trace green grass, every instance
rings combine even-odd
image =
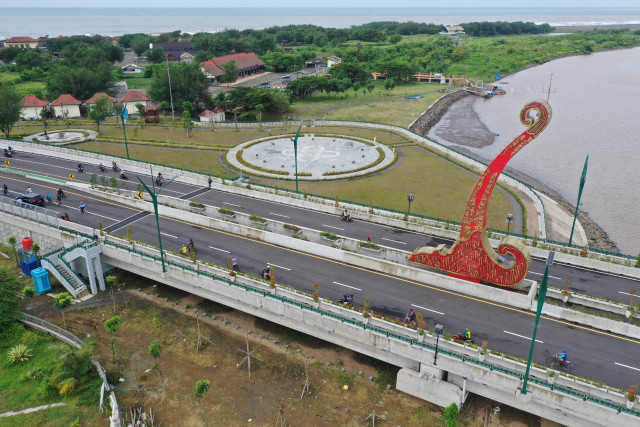
[[[52,345],[58,341],[42,332],[24,328],[20,325],[16,329],[16,333],[11,336],[0,341],[0,413],[10,411],[16,411],[57,402],[65,402],[67,406],[52,408],[26,415],[21,415],[16,417],[0,418],[0,426],[31,425],[68,425],[79,417],[89,425],[96,423],[103,423],[104,419],[98,412],[97,394],[101,383],[99,377],[87,385],[85,390],[71,396],[60,396],[56,389],[49,392],[42,392],[41,380],[26,379],[25,375],[31,368],[39,367],[45,374],[51,372],[57,357]],[[28,361],[11,365],[6,358],[7,351],[22,340],[33,350],[33,356]]]
[[[22,96],[35,95],[39,95],[46,91],[46,84],[43,82],[25,82],[21,83],[18,83],[13,86],[17,93]]]
[[[150,78],[146,78],[141,74],[137,74],[135,75],[125,75],[123,80],[126,81],[129,89],[149,89],[151,85],[152,79]]]
[[[14,73],[4,72],[0,72],[0,83],[12,83],[19,79],[20,77],[18,74]]]

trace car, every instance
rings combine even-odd
[[[35,193],[26,193],[16,198],[16,203],[24,203],[43,207],[45,203],[45,200],[43,196]]]

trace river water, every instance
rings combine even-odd
[[[553,111],[550,123],[538,138],[529,144],[510,161],[509,166],[527,174],[549,186],[575,205],[577,198],[580,179],[586,157],[589,153],[588,171],[580,208],[605,230],[623,253],[635,255],[640,251],[640,227],[634,222],[639,218],[640,198],[640,140],[637,129],[640,104],[640,47],[559,59],[521,71],[503,79],[509,84],[501,84],[508,94],[490,99],[467,98],[451,108],[440,123],[430,131],[430,137],[446,145],[465,149],[491,160],[516,136],[524,130],[519,120],[519,112],[526,103],[532,100],[548,98]],[[462,114],[461,108],[473,109],[482,123],[469,123],[468,114]]]

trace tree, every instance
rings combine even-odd
[[[203,417],[206,427],[208,424],[206,418],[206,413],[204,403],[204,398],[206,394],[210,387],[210,380],[198,380],[194,388],[194,396],[201,399],[201,403],[203,411]]]
[[[72,304],[72,296],[67,292],[66,292],[55,295],[54,307],[61,310],[63,317],[63,323],[66,328],[66,322],[64,314],[64,308]]]
[[[408,79],[415,71],[414,69],[408,62],[400,60],[393,60],[389,61],[385,61],[384,63],[379,63],[377,67],[379,72],[386,74],[387,78],[388,79],[392,78],[397,79]]]
[[[88,116],[90,120],[96,123],[97,127],[98,133],[100,132],[99,125],[100,127],[100,122],[105,120],[107,116],[111,114],[112,110],[112,104],[106,96],[100,96],[88,109]]]
[[[166,69],[162,72],[154,72],[152,78],[148,94],[155,102],[170,101],[172,95],[174,105],[180,105],[185,101],[194,102],[205,101],[207,97],[208,82],[205,76],[201,71],[199,63],[188,64],[180,62],[180,63],[169,63],[171,82],[171,96],[170,96],[168,76]]]
[[[154,365],[152,369],[156,369],[158,368],[158,364],[157,360],[160,356],[161,355],[162,347],[157,341],[153,341],[148,347],[147,351],[150,357],[151,356],[154,360]]]
[[[459,409],[455,402],[451,404],[451,405],[446,408],[445,407],[444,413],[445,425],[448,427],[456,427],[457,425],[457,420],[459,412]]]
[[[39,253],[41,248],[39,243],[33,243],[32,247],[32,251],[34,254],[37,261],[39,258]]]
[[[0,129],[3,133],[5,138],[8,138],[12,128],[16,122],[20,119],[21,109],[19,104],[22,98],[20,96],[14,89],[7,84],[0,84]]]
[[[170,108],[170,104],[166,101],[162,101],[159,105],[163,112],[164,121],[165,123],[165,128],[167,125],[167,119],[168,109]]]
[[[13,274],[5,267],[0,267],[0,336],[5,335],[10,328],[16,321],[19,317],[20,311],[19,299],[20,295],[20,289],[22,282],[19,277]]]
[[[193,122],[191,118],[190,112],[185,110],[184,112],[183,110],[183,116],[182,123],[187,132],[187,137],[190,138],[191,136],[191,131],[193,128]]]
[[[140,120],[140,127],[143,127],[145,118],[145,105],[141,104],[142,103],[138,103],[134,105],[136,109]]]
[[[154,64],[158,64],[164,62],[165,58],[165,54],[163,49],[161,48],[154,48],[146,51],[146,57],[149,62]]]
[[[339,79],[349,78],[351,82],[363,82],[369,79],[370,75],[360,63],[354,63],[344,62],[331,67],[328,71],[331,77]]]
[[[384,86],[385,90],[391,90],[395,88],[396,84],[395,80],[392,78],[388,78],[390,79],[387,79]]]
[[[121,320],[120,316],[116,315],[107,320],[103,324],[107,332],[112,335],[119,329]],[[112,353],[114,364],[115,362],[115,357],[116,337],[111,335],[110,341],[112,349]]]
[[[234,60],[232,60],[223,65],[224,72],[221,78],[222,82],[226,82],[230,83],[236,81],[239,75],[239,71]]]
[[[55,367],[56,372],[51,378],[52,382],[56,385],[59,390],[60,394],[67,394],[83,385],[97,374],[95,370],[92,362],[94,358],[92,351],[96,344],[96,340],[92,338],[85,341],[80,349],[69,347],[67,344],[59,343],[54,346],[55,351],[58,355],[57,361]]]
[[[113,65],[106,60],[95,65],[90,65],[86,67],[73,65],[68,66],[63,63],[54,63],[49,72],[49,76],[47,79],[47,92],[53,99],[64,93],[68,93],[79,99],[88,99],[96,93],[107,91],[110,87],[114,80]]]
[[[18,254],[16,249],[17,245],[17,240],[15,236],[11,236],[8,238],[8,242],[9,244],[12,248],[14,252],[14,256],[16,261],[16,265],[20,268],[20,264],[18,258]]]

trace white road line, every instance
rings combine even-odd
[[[108,219],[114,221],[117,223],[121,221],[122,220],[120,220],[102,215],[97,214],[87,210],[84,211],[89,215],[94,215],[103,218]],[[69,210],[70,209],[80,211],[80,209],[78,208],[71,207],[67,205],[59,205],[65,208],[65,210]]]
[[[385,238],[381,238],[381,240],[384,240],[393,242],[401,244],[406,244],[404,245],[408,244],[406,242],[402,242],[390,239]]]
[[[362,289],[355,287],[347,285],[337,282],[334,281],[333,283],[341,286],[353,289],[360,291],[362,291]]]
[[[267,261],[267,265],[276,267],[281,268],[288,271],[292,271],[290,270],[292,269],[284,267],[268,262]]]
[[[172,235],[168,234],[163,232],[161,232],[161,234],[169,237],[176,238],[176,239],[179,237]]]
[[[532,272],[534,271],[529,271],[530,274],[533,274],[542,276],[543,274],[544,273]],[[561,280],[561,278],[559,277],[549,275],[548,277],[551,278],[559,280]]]
[[[111,232],[115,231],[125,226],[128,226],[142,219],[146,218],[146,216],[143,216],[131,222],[123,225],[115,229],[112,229]],[[134,216],[138,215],[141,213],[137,213],[120,221],[121,222],[123,222]]]
[[[231,252],[223,249],[222,249],[211,246],[209,246],[209,248],[223,252],[228,253],[229,253]]]
[[[270,215],[272,215],[285,218],[290,218],[289,216],[278,214],[270,212]]]
[[[621,366],[627,368],[635,370],[640,371],[640,368],[636,368],[631,366],[626,365],[616,362],[615,361],[615,365]]]
[[[321,226],[326,227],[339,230],[344,231],[344,229],[342,228],[331,226],[323,224],[323,225]]]
[[[524,339],[531,340],[531,338],[511,332],[505,330],[504,333],[509,334],[520,337]],[[536,339],[535,341],[538,343],[544,344],[543,343],[543,342],[539,340]]]
[[[445,315],[444,313],[437,311],[413,304],[410,305],[413,307],[415,307],[424,310],[430,311],[441,315]]]
[[[619,293],[629,296],[636,296],[636,294],[627,293],[627,292],[618,291],[618,293]]]
[[[225,205],[229,205],[238,207],[242,207],[241,206],[236,204],[230,203],[225,202],[225,203],[222,204]]]

